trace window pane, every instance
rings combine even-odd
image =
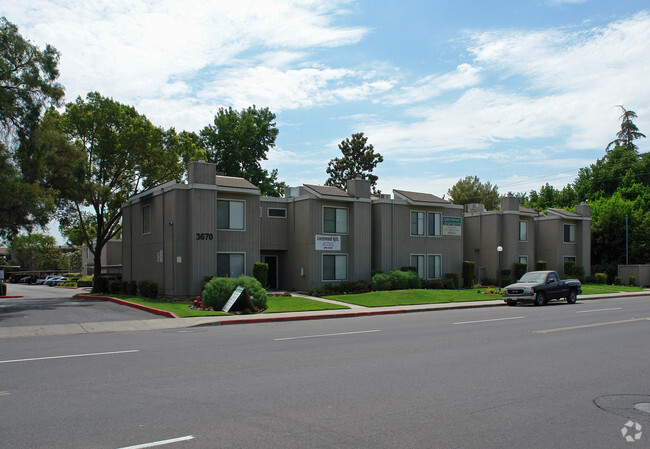
[[[411,229],[410,234],[413,235],[417,235],[417,212],[411,212]]]
[[[228,277],[230,272],[229,261],[229,254],[217,254],[217,277]]]
[[[415,267],[419,277],[424,279],[425,275],[425,256],[423,255],[411,255],[411,266]]]
[[[324,217],[323,228],[323,232],[328,233],[336,233],[336,209],[332,208],[325,207],[323,210]]]
[[[527,222],[523,222],[523,221],[519,223],[519,235],[520,233],[519,240],[522,241],[527,241]]]
[[[244,210],[245,203],[238,201],[231,201],[229,205],[230,207],[229,228],[242,230],[246,227],[244,226],[245,220],[245,208]]]
[[[439,213],[435,213],[434,216],[434,225],[435,223],[434,232],[433,236],[440,236],[441,234],[441,214]]]
[[[335,256],[331,255],[323,255],[323,280],[335,280]]]
[[[430,236],[434,236],[435,234],[435,214],[430,212],[428,214],[428,235]]]
[[[441,279],[441,255],[428,255],[428,261],[427,274],[429,279]]]
[[[520,256],[519,259],[519,263],[521,264],[525,264],[527,267],[527,260],[528,260],[527,256]]]
[[[268,211],[268,216],[271,217],[280,217],[285,218],[286,216],[286,209],[274,208],[269,208]]]
[[[240,276],[244,274],[244,254],[230,254],[230,268],[229,273],[231,278],[235,278]]]
[[[348,233],[347,216],[347,209],[336,209],[336,233]]]
[[[229,202],[227,201],[217,200],[217,229],[229,229]]]
[[[151,205],[147,205],[142,207],[142,232],[143,234],[147,234],[151,232]]]
[[[335,270],[336,280],[345,280],[347,277],[347,256],[343,255],[338,255],[340,256],[335,256]]]
[[[564,242],[575,242],[575,226],[573,225],[569,225],[565,224],[564,227]]]

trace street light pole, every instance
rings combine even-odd
[[[498,280],[498,285],[499,291],[501,288],[501,254],[503,250],[503,248],[502,246],[498,246],[497,248],[498,256],[498,270],[497,274]]]

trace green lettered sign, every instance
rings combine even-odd
[[[461,230],[462,226],[461,217],[448,217],[442,216],[442,235],[458,236],[462,235],[461,234]]]

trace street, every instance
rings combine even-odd
[[[0,348],[0,433],[3,448],[111,448],[163,446],[171,448],[514,448],[605,448],[650,446],[650,414],[640,404],[650,403],[649,297],[580,301],[575,305],[499,307],[353,318],[150,331],[3,339]],[[643,428],[642,434],[625,424],[630,421]],[[622,430],[635,441],[627,443]]]

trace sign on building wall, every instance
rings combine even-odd
[[[448,217],[442,216],[442,235],[458,236],[462,235],[461,234],[461,217]]]
[[[341,241],[340,236],[332,235],[315,235],[315,250],[322,250],[341,251]]]

